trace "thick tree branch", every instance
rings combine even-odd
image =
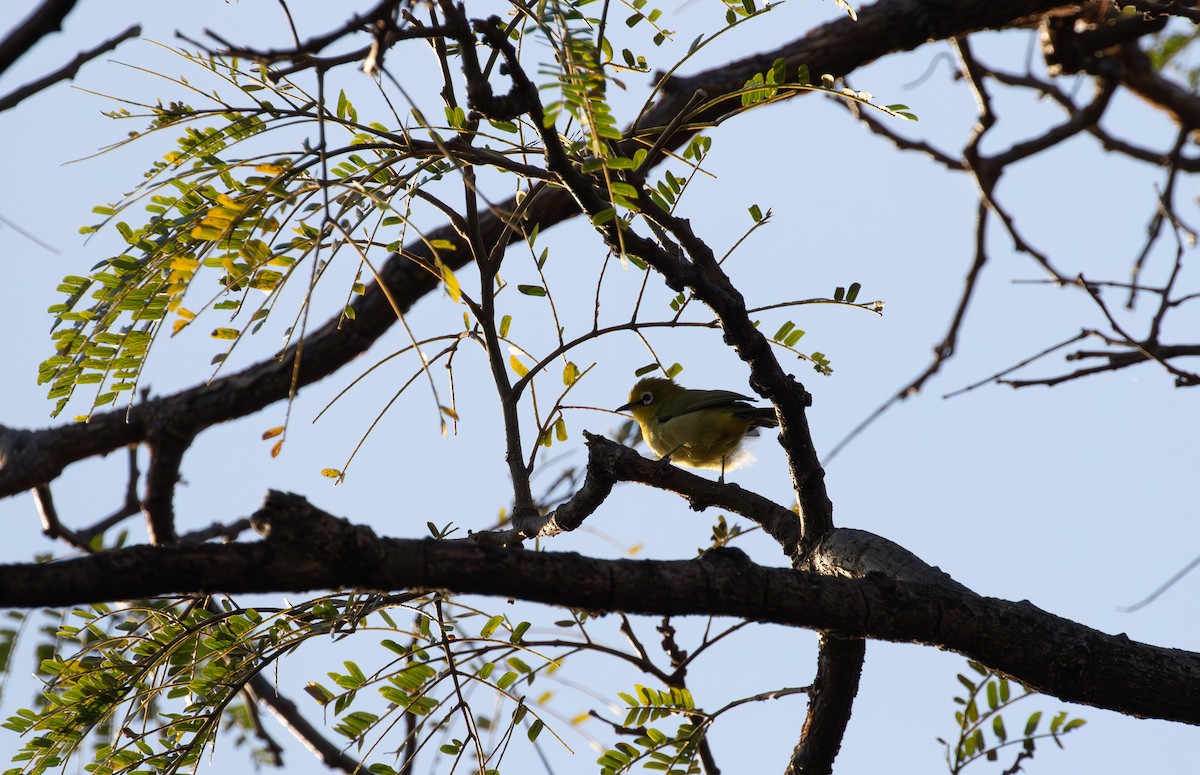
[[[347,587],[370,590],[445,589],[460,593],[495,595],[584,609],[658,615],[712,614],[821,630],[840,638],[866,638],[926,644],[962,653],[1047,695],[1129,714],[1200,725],[1200,703],[1195,702],[1195,687],[1200,684],[1200,654],[1137,643],[1122,635],[1108,635],[1041,610],[1027,602],[1016,603],[981,597],[950,584],[904,581],[876,573],[854,579],[759,566],[728,551],[689,561],[597,560],[571,553],[529,552],[466,542],[378,538],[371,530],[325,514],[296,497],[273,493],[253,519],[266,540],[244,544],[128,548],[54,563],[9,565],[0,569],[0,607],[36,607],[143,598],[163,594],[294,592]]]
[[[865,651],[865,641],[858,639],[844,639],[826,634],[821,634],[817,673],[809,693],[811,698],[802,734],[787,770],[788,775],[824,775],[832,771],[832,764],[840,748],[849,719],[852,702],[857,693]]]

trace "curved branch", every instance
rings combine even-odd
[[[678,494],[687,499],[691,507],[698,511],[715,506],[734,512],[754,521],[778,542],[787,557],[795,555],[800,539],[800,523],[796,514],[760,495],[746,490],[735,484],[721,484],[675,467],[666,467],[606,438],[584,431],[589,452],[584,483],[569,500],[547,515],[514,520],[513,530],[477,534],[472,538],[483,543],[506,546],[517,540],[551,536],[576,529],[601,505],[617,481],[638,482]]]

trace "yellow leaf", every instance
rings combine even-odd
[[[444,265],[440,265],[442,277],[446,287],[447,292],[455,303],[459,303],[461,299],[461,287],[456,277],[451,269]]]
[[[208,225],[202,224],[193,228],[189,235],[194,239],[212,241],[220,239],[223,234],[224,229],[215,228]]]
[[[510,355],[510,364],[514,371],[518,377],[525,377],[528,373],[528,368],[518,359],[516,355]]]
[[[262,437],[261,435],[262,440],[267,440],[279,436],[284,432],[284,426],[276,426],[263,432]]]
[[[555,428],[555,435],[558,442],[565,442],[568,437],[564,420],[560,417],[555,423],[554,430]]]
[[[225,194],[220,194],[217,199],[218,203],[228,208],[235,210],[240,210],[241,206],[236,201]]]
[[[252,261],[262,262],[267,261],[270,257],[270,249],[263,241],[255,239],[245,240],[239,248],[239,254]]]
[[[172,259],[169,266],[172,271],[194,271],[199,268],[200,263],[196,258],[184,256],[180,256]]]
[[[222,207],[213,207],[206,212],[202,221],[202,225],[207,225],[220,228],[224,228],[234,221],[240,215],[240,211]]]
[[[177,334],[184,328],[189,324],[189,321],[184,319],[176,319],[172,325],[172,335]]]
[[[455,420],[459,420],[459,416],[455,410],[450,407],[444,406],[439,406],[441,412],[447,416]]]
[[[579,372],[577,366],[572,362],[568,362],[565,366],[563,372],[563,382],[565,386],[570,386],[578,380],[579,376]]]
[[[283,275],[278,272],[267,270],[259,270],[251,280],[250,287],[260,290],[269,291],[274,289],[282,279]]]
[[[272,458],[276,457],[280,454],[283,444],[283,439],[274,444],[271,449],[270,454]]]
[[[211,334],[213,338],[225,340],[236,340],[241,333],[235,328],[217,327]]]
[[[328,478],[342,478],[342,473],[340,470],[332,468],[325,468],[321,470],[321,476]]]
[[[267,164],[260,164],[255,167],[256,171],[272,175],[279,175],[286,171],[286,168],[280,165],[274,164]]]
[[[571,719],[570,723],[577,726],[582,724],[588,721],[591,717],[590,713],[585,712],[579,714]]]
[[[430,241],[430,247],[436,250],[440,250],[455,251],[457,246],[452,241],[441,239],[435,239]]]
[[[177,311],[179,317],[185,320],[190,321],[196,317],[195,313],[186,308],[180,307]]]

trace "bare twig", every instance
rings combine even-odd
[[[870,414],[837,443],[823,459],[827,465],[842,450],[894,405],[918,393],[923,387],[926,381],[939,372],[944,362],[953,356],[956,348],[959,331],[964,321],[982,269],[987,260],[986,243],[987,207],[981,200],[977,209],[974,260],[968,272],[958,304],[942,342],[935,347],[933,358],[924,371],[894,394]]]
[[[1054,352],[1086,338],[1091,335],[1091,331],[1085,330],[1072,337],[1057,344],[1050,346],[1039,353],[995,374],[958,390],[945,394],[942,398],[950,398],[976,389],[986,384],[1000,381],[1002,377],[1028,365]]]
[[[76,4],[77,0],[45,0],[37,7],[0,42],[0,73],[4,72],[39,41],[62,28],[62,24]]]
[[[32,491],[37,509],[43,525],[43,534],[47,537],[54,540],[63,540],[75,547],[84,551],[91,552],[97,551],[78,535],[62,524],[55,507],[49,485],[36,486]]]
[[[301,714],[295,703],[278,692],[276,688],[268,678],[261,673],[256,673],[246,686],[256,701],[263,703],[283,726],[287,729],[326,766],[354,775],[367,771],[363,763],[353,758],[327,738]]]
[[[73,79],[83,65],[102,54],[112,50],[124,41],[141,35],[141,26],[135,24],[116,36],[91,49],[81,52],[69,63],[35,81],[29,83],[0,98],[0,111],[8,110],[28,97],[41,91],[60,81]]]
[[[101,534],[125,519],[136,514],[141,511],[141,499],[138,493],[138,485],[140,474],[138,463],[138,445],[132,444],[127,447],[128,472],[124,502],[108,516],[88,527],[78,531],[79,536],[89,544],[95,536]]]
[[[1129,613],[1139,610],[1152,602],[1173,586],[1194,569],[1200,565],[1200,557],[1196,557],[1145,598],[1131,606],[1119,607],[1118,611]]]

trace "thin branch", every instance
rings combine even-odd
[[[243,533],[251,529],[250,518],[242,518],[227,524],[215,523],[207,528],[193,531],[180,535],[178,541],[185,543],[201,543],[215,539],[220,539],[224,542],[231,542],[235,540]]]
[[[1001,378],[1034,362],[1056,351],[1088,337],[1092,332],[1085,330],[1072,337],[1049,347],[1035,355],[977,382],[946,394],[942,398],[950,398],[976,389],[992,382],[999,382]]]
[[[935,347],[933,359],[923,372],[895,393],[856,426],[840,441],[830,451],[824,458],[824,463],[828,464],[848,445],[894,405],[920,392],[926,381],[939,372],[944,362],[953,356],[956,348],[959,331],[964,321],[982,269],[987,260],[986,243],[987,207],[982,201],[978,205],[976,219],[974,260],[965,280],[959,302],[942,342]]]
[[[41,40],[47,36],[62,29],[62,23],[74,8],[78,0],[44,0],[43,4],[36,8],[0,42],[0,73],[4,72],[16,61]]]
[[[40,485],[32,490],[37,509],[43,526],[42,531],[45,536],[53,540],[62,540],[79,549],[88,552],[97,551],[74,532],[62,525],[55,506],[49,485]]]
[[[647,651],[634,631],[628,618],[624,613],[620,613],[621,624],[619,630],[626,638],[630,643],[638,655],[643,664],[651,670],[643,670],[647,672],[655,672],[659,675],[665,678],[665,674],[655,665],[649,656]]]
[[[787,687],[760,693],[755,695],[738,699],[730,702],[710,715],[714,719],[728,711],[749,703],[757,703],[800,694],[810,694],[814,688],[810,685],[802,687]]]
[[[288,730],[326,766],[353,775],[366,772],[364,763],[351,757],[340,747],[324,737],[319,730],[304,717],[295,703],[278,692],[274,684],[261,673],[256,673],[250,680],[247,686],[255,700],[264,704],[284,727]]]
[[[1077,279],[1104,314],[1113,330],[1131,346],[1144,356],[1148,360],[1152,360],[1156,362],[1176,377],[1176,384],[1180,386],[1187,386],[1200,384],[1200,375],[1178,369],[1159,354],[1154,343],[1147,344],[1134,340],[1113,316],[1097,290],[1087,283],[1081,273]]]
[[[1174,191],[1179,169],[1176,162],[1181,158],[1183,148],[1193,133],[1185,129],[1178,133],[1175,145],[1168,156],[1166,184],[1156,203],[1155,213],[1147,229],[1147,238],[1143,249],[1135,260],[1131,276],[1131,287],[1125,308],[1133,310],[1142,270],[1152,248],[1161,233],[1164,222],[1170,220],[1174,225],[1173,206]],[[1151,326],[1150,340],[1156,341],[1163,314],[1168,308],[1167,293],[1163,293],[1159,310]],[[1177,255],[1176,268],[1180,263]],[[1173,272],[1172,282],[1175,276]]]
[[[446,661],[446,670],[450,676],[454,687],[453,691],[458,700],[456,707],[462,714],[467,733],[474,746],[478,767],[478,772],[483,775],[487,759],[471,707],[464,694],[459,674],[450,645],[450,640],[445,637],[440,638]],[[436,620],[442,632],[446,632],[444,615],[441,595],[434,597]]]
[[[396,9],[404,0],[382,0],[378,5],[362,14],[354,15],[342,25],[322,35],[316,36],[292,48],[264,50],[235,46],[210,30],[204,31],[209,37],[226,47],[227,51],[223,52],[212,51],[194,41],[188,41],[215,55],[227,55],[244,57],[268,64],[284,61],[295,61],[311,65],[317,60],[316,53],[354,33],[370,27],[377,20],[389,20],[394,17]],[[354,52],[355,56],[345,58],[347,62],[362,58],[369,53],[369,46],[362,50]]]
[[[1123,607],[1119,607],[1118,611],[1129,613],[1139,610],[1152,602],[1173,586],[1194,569],[1200,565],[1200,555],[1192,560],[1144,599],[1130,606]]]
[[[15,106],[28,97],[41,91],[60,81],[73,79],[84,64],[101,55],[114,49],[123,41],[141,36],[141,26],[136,24],[129,27],[125,31],[93,48],[79,53],[71,62],[39,79],[29,83],[0,98],[0,111],[7,110]]]
[[[142,508],[141,499],[138,493],[138,485],[140,474],[138,463],[138,445],[130,444],[127,449],[128,472],[124,502],[108,516],[88,527],[77,531],[80,538],[89,543],[96,537],[127,518],[139,513]]]
[[[925,141],[908,138],[893,130],[876,116],[874,111],[864,109],[861,104],[853,100],[833,99],[835,104],[844,108],[870,131],[890,141],[899,150],[918,152],[927,156],[935,162],[950,170],[957,171],[966,171],[968,167],[965,160],[950,155]]]
[[[1005,165],[996,161],[997,157],[985,157],[980,150],[981,142],[989,129],[995,125],[996,119],[985,81],[987,71],[974,56],[969,43],[965,37],[959,37],[953,41],[960,60],[960,71],[976,99],[978,114],[978,121],[964,150],[964,156],[977,186],[979,196],[997,215],[1009,233],[1016,249],[1033,257],[1055,280],[1064,285],[1071,282],[1053,266],[1049,258],[1026,241],[1017,230],[1014,218],[1000,205],[995,195],[995,189]],[[1008,153],[1006,158],[1016,159],[1022,157],[1013,147]],[[1022,145],[1028,146],[1030,153],[1041,145],[1036,140]]]
[[[674,670],[667,685],[674,689],[687,690],[686,675],[687,671],[688,653],[679,646],[676,640],[676,630],[670,623],[670,617],[665,615],[656,630],[662,635],[661,647],[667,655]],[[721,770],[717,764],[707,734],[707,729],[711,722],[711,717],[706,714],[692,713],[687,716],[693,728],[693,735],[700,735],[697,750],[706,775],[720,775]]]
[[[243,690],[246,701],[247,714],[252,733],[266,745],[266,749],[271,758],[270,762],[273,767],[284,767],[283,753],[284,749],[264,727],[256,696],[247,685]]]

